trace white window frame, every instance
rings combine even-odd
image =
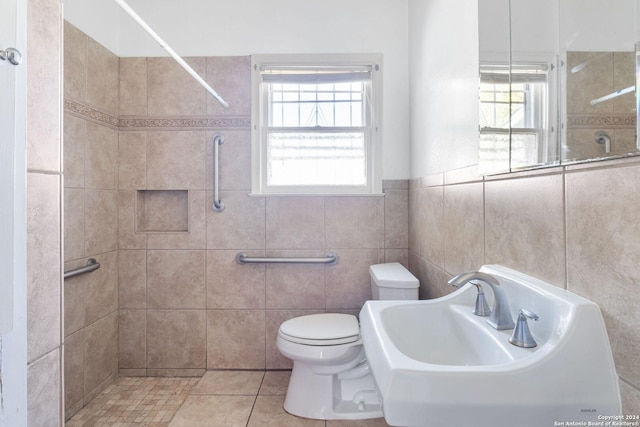
[[[373,195],[382,193],[382,130],[381,126],[382,112],[382,54],[278,54],[274,55],[252,55],[252,195]],[[267,166],[266,131],[268,116],[268,99],[261,75],[263,69],[279,67],[299,67],[358,67],[369,66],[371,70],[371,85],[368,99],[369,109],[365,150],[366,164],[366,184],[362,186],[334,185],[286,185],[276,186],[267,184]],[[322,127],[317,132],[323,132]]]

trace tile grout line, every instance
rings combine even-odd
[[[247,418],[246,427],[249,427],[251,420],[257,401],[258,396],[260,395],[260,391],[264,383],[266,377],[266,373],[267,371],[265,370],[262,377],[260,384],[256,392],[253,403],[251,409],[249,413],[249,417]]]

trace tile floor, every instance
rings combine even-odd
[[[201,378],[120,377],[66,423],[66,427],[112,426],[125,427],[258,427],[266,426],[281,427],[383,427],[388,425],[381,419],[354,421],[328,421],[304,419],[287,414],[282,408],[290,371],[209,371]]]

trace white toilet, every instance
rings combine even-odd
[[[278,350],[285,356],[293,360],[293,367],[284,405],[285,411],[301,417],[319,419],[362,419],[382,417],[382,410],[377,391],[370,373],[360,333],[358,320],[354,315],[334,313],[325,313],[298,317],[285,321],[279,328],[277,342]],[[418,300],[419,280],[400,264],[396,262],[369,266],[373,299],[392,300]]]

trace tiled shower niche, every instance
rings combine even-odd
[[[138,190],[136,201],[136,231],[146,233],[177,232],[188,232],[188,190]]]

